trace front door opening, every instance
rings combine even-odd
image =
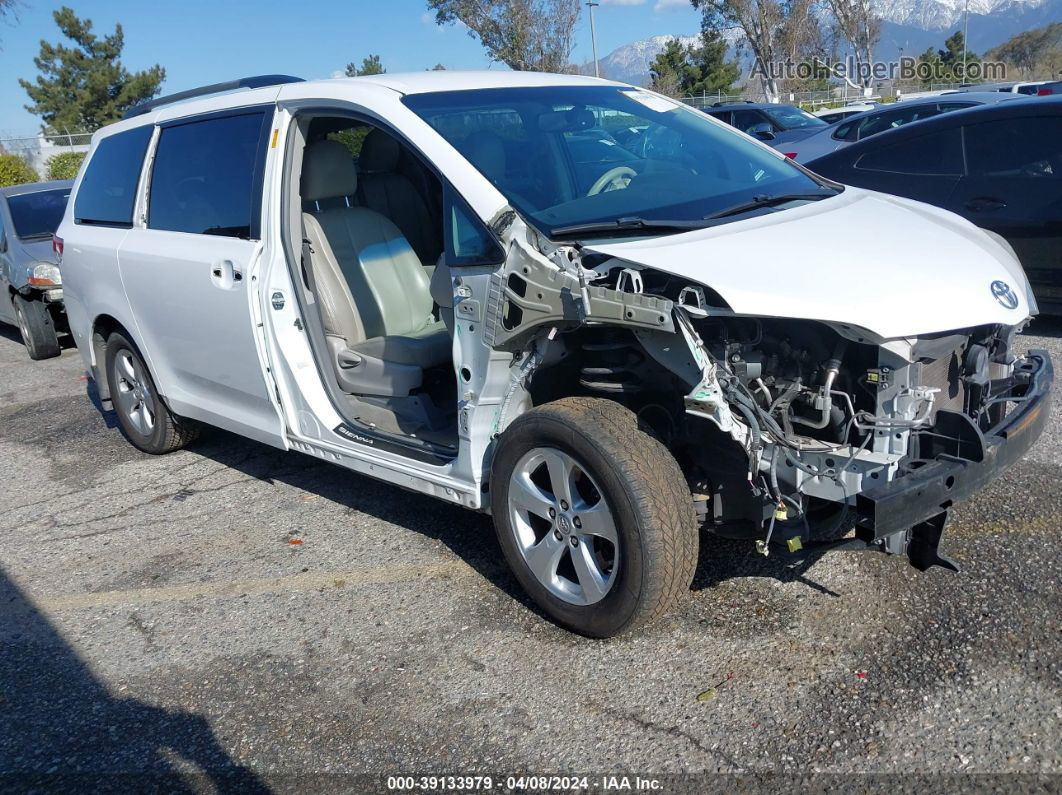
[[[452,308],[452,288],[441,262],[443,239],[440,179],[405,144],[384,129],[349,118],[318,116],[302,120],[301,176],[298,185],[301,208],[301,288],[313,296],[307,321],[320,324],[315,351],[321,373],[342,415],[358,430],[399,436],[446,458],[457,454],[456,414],[457,387],[452,356],[452,338],[435,297]]]

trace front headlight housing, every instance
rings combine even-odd
[[[29,285],[39,287],[54,287],[61,286],[62,282],[60,270],[58,266],[50,263],[39,263],[34,266],[28,281]]]

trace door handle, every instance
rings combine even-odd
[[[242,271],[230,260],[223,260],[215,262],[211,266],[211,277],[215,285],[223,289],[230,289],[242,281],[243,277]]]
[[[993,197],[976,197],[969,200],[964,206],[969,210],[979,212],[996,210],[1005,208],[1007,205],[1006,201]]]

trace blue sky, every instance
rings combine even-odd
[[[126,45],[122,60],[131,71],[159,63],[167,69],[164,94],[253,73],[289,73],[310,79],[326,77],[370,53],[379,53],[388,72],[420,70],[442,63],[448,68],[485,68],[490,65],[482,47],[461,28],[436,26],[424,0],[304,0],[293,2],[274,0],[185,0],[181,2],[145,2],[141,0],[66,0],[80,16],[92,19],[96,33],[112,32],[115,22],[123,24]],[[28,100],[17,78],[33,79],[37,72],[32,62],[42,38],[54,42],[60,38],[51,13],[65,3],[41,0],[22,0],[17,21],[0,20],[0,136],[34,133],[40,121],[22,108]],[[602,0],[596,14],[599,53],[602,57],[617,46],[658,34],[690,34],[699,30],[699,16],[687,0]],[[585,7],[572,60],[585,63],[592,59],[588,20]]]

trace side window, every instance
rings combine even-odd
[[[858,133],[858,139],[862,139],[889,129],[901,126],[917,118],[925,118],[936,113],[935,106],[928,106],[934,109],[930,114],[927,108],[923,110],[914,108],[878,114],[862,121]],[[919,115],[920,110],[926,115]]]
[[[151,180],[147,226],[152,229],[243,238],[257,238],[259,233],[261,198],[261,173],[265,151],[264,111],[180,123],[162,128],[156,151]]]
[[[1049,178],[1062,179],[1062,117],[1027,117],[995,120],[966,126],[964,131],[968,172],[973,176]]]
[[[731,124],[731,111],[710,111],[709,115],[727,124]]]
[[[859,126],[859,122],[849,122],[849,123],[839,126],[837,130],[833,133],[832,137],[837,140],[852,141],[856,140]]]
[[[103,138],[98,144],[88,164],[76,195],[74,209],[74,223],[126,227],[131,226],[138,183],[145,153],[154,129],[150,124]]]
[[[747,132],[752,127],[758,124],[766,123],[770,124],[772,129],[777,129],[777,125],[773,124],[766,116],[758,111],[752,110],[741,110],[733,112],[733,118],[732,125],[740,130]]]
[[[877,147],[858,158],[853,166],[858,170],[918,175],[958,176],[962,173],[961,140],[958,128],[953,128],[911,138],[885,147]]]
[[[497,264],[504,259],[504,252],[496,240],[484,226],[482,222],[456,193],[453,189],[448,186],[444,190],[445,246],[445,261],[448,266],[454,267]]]

